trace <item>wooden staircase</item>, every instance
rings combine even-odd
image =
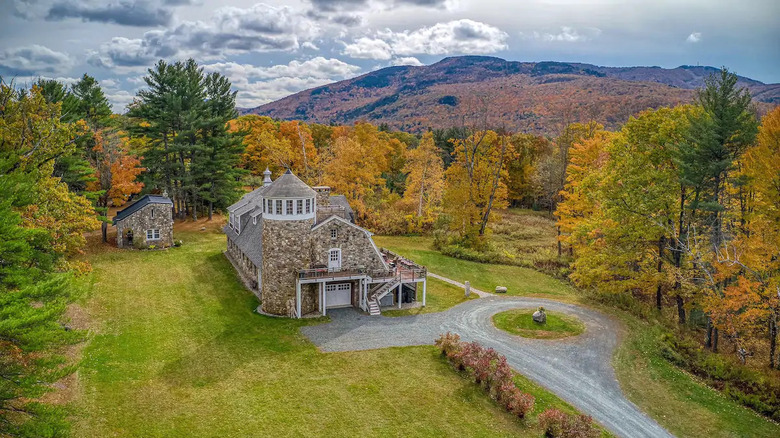
[[[380,300],[398,286],[401,282],[400,278],[394,278],[390,281],[382,284],[377,288],[371,291],[368,298],[369,315],[373,316],[377,316],[381,314],[381,312],[379,304]]]
[[[370,316],[377,316],[381,315],[381,311],[379,305],[377,301],[373,299],[370,299],[368,303],[368,311]]]

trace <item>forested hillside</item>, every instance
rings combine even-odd
[[[684,66],[673,69],[654,67],[609,68],[585,64],[553,62],[528,63],[507,61],[491,57],[466,56],[449,58],[429,66],[401,66],[384,68],[359,77],[304,91],[274,102],[242,112],[270,116],[274,118],[330,124],[349,124],[361,120],[376,124],[386,124],[392,128],[417,133],[433,128],[448,128],[461,125],[475,117],[484,117],[510,130],[554,136],[565,124],[595,120],[611,129],[617,128],[633,114],[646,109],[691,102],[694,96],[693,90],[703,85],[705,78],[718,70],[711,67]],[[767,85],[747,78],[739,77],[740,86],[747,87],[757,101],[764,103],[780,103],[780,84]]]

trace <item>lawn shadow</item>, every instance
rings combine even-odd
[[[204,327],[214,327],[212,332],[200,330],[188,342],[198,347],[165,364],[160,374],[171,386],[204,386],[214,384],[229,378],[237,370],[244,368],[248,363],[261,360],[280,353],[304,353],[315,350],[314,346],[299,333],[299,328],[311,322],[284,318],[276,318],[260,315],[255,312],[258,302],[255,296],[242,285],[229,261],[220,253],[205,256],[192,268],[196,284],[216,286],[199,288],[191,293],[200,295],[193,302],[204,304],[202,309],[193,308],[192,312],[201,312]]]

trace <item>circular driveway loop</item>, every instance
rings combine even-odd
[[[331,323],[304,327],[300,330],[323,351],[330,352],[374,349],[398,346],[431,345],[439,335],[448,331],[459,334],[464,341],[476,341],[506,356],[510,366],[525,376],[540,384],[594,419],[617,436],[626,438],[667,437],[673,436],[624,397],[610,363],[617,341],[619,323],[599,312],[574,305],[544,299],[515,297],[497,297],[493,296],[465,302],[443,312],[403,317],[371,317],[350,309],[334,309],[327,312],[333,318]],[[543,305],[549,311],[561,312],[578,317],[587,327],[582,335],[556,340],[528,339],[511,335],[495,328],[490,320],[493,314],[513,308],[536,308]]]

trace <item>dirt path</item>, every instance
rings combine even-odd
[[[611,365],[611,359],[617,343],[618,322],[599,312],[571,304],[536,298],[488,296],[477,300],[467,301],[444,312],[394,318],[366,316],[352,309],[335,309],[328,312],[332,319],[331,323],[301,328],[302,332],[324,351],[331,352],[432,344],[439,334],[449,331],[458,334],[466,341],[477,341],[496,350],[507,357],[509,364],[519,372],[548,389],[593,418],[617,436],[629,438],[656,438],[673,436],[623,396]],[[549,311],[569,314],[581,319],[587,328],[582,335],[558,340],[543,340],[520,338],[496,329],[490,320],[493,314],[513,308],[535,308],[542,305]]]

